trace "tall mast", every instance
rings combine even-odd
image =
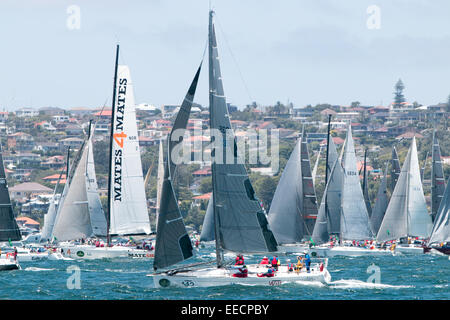
[[[66,173],[66,183],[68,183],[69,175],[69,171],[70,173],[69,169],[70,151],[70,145],[67,150],[67,158]]]
[[[119,50],[119,46],[117,43],[116,50],[115,68],[114,77],[113,89],[112,108],[111,122],[110,137],[110,144],[109,149],[110,147],[109,163],[108,186],[108,198],[107,223],[107,245],[109,248],[111,238],[110,233],[110,229],[111,207],[111,195],[112,177],[111,173],[112,169],[113,145],[114,123],[115,112],[116,98],[116,87],[118,67]]]
[[[327,138],[327,144],[326,157],[325,176],[325,186],[327,185],[328,181],[328,172],[329,168],[328,164],[329,158],[329,147],[331,123],[331,119],[332,115],[330,113],[329,115],[328,123]],[[327,198],[327,193],[325,193],[325,212],[327,217],[329,216]]]
[[[209,92],[210,114],[210,127],[212,123],[211,119],[213,105],[213,93],[215,93],[216,89],[214,84],[213,47],[215,44],[213,40],[213,17],[214,11],[210,9],[209,16]],[[219,218],[216,208],[217,205],[215,196],[213,196],[214,227],[215,240],[216,248],[216,253],[217,267],[219,268],[223,266],[223,251],[220,245],[220,241]],[[215,179],[215,175],[213,173],[212,178],[213,191],[216,183]],[[215,171],[215,162],[213,157],[211,165],[211,169]]]

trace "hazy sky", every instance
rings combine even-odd
[[[408,101],[429,104],[445,101],[450,93],[450,1],[444,0],[281,0],[211,0],[216,12],[216,27],[226,96],[229,102],[243,106],[254,100],[263,105],[291,101],[297,106],[321,103],[348,104],[357,100],[366,105],[388,104],[392,99],[393,86],[400,77],[406,86],[405,95]],[[10,110],[25,106],[38,107],[49,106],[70,107],[96,107],[111,102],[115,46],[118,40],[121,47],[121,62],[130,65],[137,103],[164,104],[180,104],[202,57],[206,43],[209,0],[27,0],[0,0],[0,34],[2,46],[0,52],[0,108]],[[197,102],[207,105],[207,54],[196,97]],[[73,4],[80,9],[80,29],[69,29],[67,24],[74,15],[66,11]],[[375,15],[366,11],[371,4],[379,7],[379,29],[369,29],[367,23]]]

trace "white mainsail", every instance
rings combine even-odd
[[[353,139],[352,136],[351,127],[349,124],[347,134],[342,161],[343,165],[344,173],[342,188],[341,213],[341,238],[349,240],[361,240],[368,239],[372,237],[367,209],[360,182],[356,164],[356,158]]]
[[[113,131],[112,138],[111,176],[109,207],[110,230],[110,234],[117,235],[150,234],[151,232],[146,200],[136,120],[136,115],[134,98],[133,93],[133,87],[128,66],[123,65],[119,65],[117,70],[116,97],[114,115],[114,119],[112,119]]]
[[[447,186],[438,210],[436,216],[436,217],[431,234],[430,238],[429,243],[435,243],[450,242],[450,190],[449,183],[447,183]]]
[[[416,142],[414,137],[401,171],[383,220],[377,235],[377,241],[386,241],[398,239],[403,237],[412,236],[428,237],[430,235],[432,224],[430,215],[428,214],[421,181],[419,164],[417,154]]]

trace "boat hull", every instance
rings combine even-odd
[[[16,270],[20,268],[18,263],[10,259],[8,259],[0,258],[0,271]]]
[[[423,250],[424,253],[431,253],[435,250],[441,254],[450,255],[450,247],[424,247]]]
[[[424,247],[420,246],[406,245],[408,246],[397,245],[395,248],[395,252],[399,252],[403,254],[423,254],[424,252]]]
[[[391,255],[395,254],[391,250],[387,249],[378,249],[376,248],[372,249],[357,247],[343,247],[338,246],[334,247],[316,247],[310,248],[311,256],[326,257],[346,256],[349,257],[372,256],[382,256]]]
[[[130,248],[118,246],[108,247],[99,247],[84,245],[80,245],[76,246],[74,245],[72,246],[63,246],[59,247],[63,250],[63,255],[70,258],[75,259],[84,259],[88,260],[95,259],[105,259],[124,258],[128,257],[135,258],[154,258],[154,253],[146,250]]]
[[[311,272],[302,271],[298,273],[294,272],[281,271],[283,266],[280,267],[280,271],[277,271],[273,277],[259,277],[258,274],[264,273],[267,269],[263,266],[248,266],[249,272],[248,277],[242,278],[232,276],[236,269],[228,268],[215,268],[201,269],[196,271],[182,272],[171,275],[167,274],[155,274],[147,275],[153,279],[153,285],[155,288],[178,287],[188,288],[193,287],[213,287],[218,286],[241,285],[279,286],[287,283],[306,282],[318,282],[324,284],[331,282],[331,276],[325,267],[322,272],[315,268],[311,268]]]

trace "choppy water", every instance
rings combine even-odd
[[[343,257],[330,258],[328,268],[333,280],[329,285],[308,282],[283,285],[279,287],[235,286],[208,288],[176,288],[156,289],[152,288],[152,279],[145,276],[152,271],[152,260],[128,259],[85,261],[48,261],[21,263],[22,270],[0,272],[0,299],[164,299],[175,300],[186,299],[203,300],[207,299],[272,300],[331,299],[381,299],[385,300],[408,299],[425,299],[429,300],[450,299],[450,262],[448,256],[424,255],[403,255],[399,256],[373,257],[359,257],[355,258]],[[189,263],[211,259],[213,249],[201,249],[196,258],[189,260]],[[73,288],[77,283],[73,281],[74,272],[69,269],[77,265],[80,269],[80,289]],[[366,282],[379,266],[380,283]],[[246,262],[257,262],[261,257],[246,257]],[[280,257],[283,264],[287,257]]]

